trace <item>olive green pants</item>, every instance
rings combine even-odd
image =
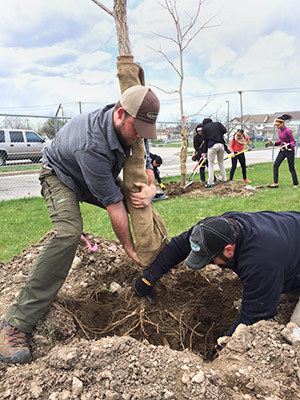
[[[4,319],[10,324],[27,333],[31,331],[38,321],[49,309],[59,290],[63,284],[70,269],[82,232],[83,227],[81,214],[78,199],[74,192],[64,185],[50,169],[42,168],[39,177],[42,186],[41,193],[46,201],[52,223],[56,232],[50,240],[48,240],[32,267],[27,279],[24,285],[21,289],[16,302],[10,307]]]

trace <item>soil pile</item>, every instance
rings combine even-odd
[[[229,197],[247,197],[251,196],[255,192],[256,188],[242,181],[232,181],[225,183],[218,181],[215,182],[215,187],[211,188],[205,188],[205,183],[194,180],[189,186],[187,181],[186,187],[181,187],[180,182],[176,182],[164,183],[165,187],[164,192],[169,198],[180,197],[192,198],[201,197],[209,198],[212,197],[218,197],[222,198]]]
[[[31,364],[14,366],[1,363],[0,397],[7,400],[40,399],[62,400],[119,399],[187,399],[191,400],[206,399],[246,399],[289,400],[300,399],[300,343],[290,344],[293,333],[293,324],[286,327],[298,296],[283,295],[276,318],[269,321],[262,321],[249,327],[240,325],[217,358],[215,352],[215,345],[218,337],[223,336],[237,317],[241,301],[241,287],[239,281],[231,271],[224,271],[215,266],[209,266],[198,272],[187,270],[182,264],[176,267],[156,284],[156,304],[152,307],[146,300],[137,298],[133,295],[132,282],[141,272],[140,268],[129,259],[118,242],[105,240],[86,233],[86,238],[92,245],[97,244],[97,251],[89,250],[85,241],[81,240],[69,275],[50,311],[38,324],[30,338],[33,360]],[[1,314],[5,312],[14,299],[42,245],[54,233],[49,232],[39,243],[28,248],[8,262],[1,264]]]
[[[277,316],[274,320],[260,322],[250,327],[241,325],[217,357],[215,345],[219,337],[224,335],[237,318],[241,302],[241,284],[232,271],[223,270],[211,265],[197,272],[186,269],[183,265],[177,266],[155,285],[156,305],[150,305],[146,300],[135,297],[132,288],[132,283],[142,270],[127,256],[118,242],[105,240],[87,233],[85,237],[94,249],[90,250],[85,240],[81,239],[70,273],[50,311],[37,325],[29,339],[32,355],[32,364],[20,366],[1,364],[0,396],[4,399],[49,399],[53,400],[90,399],[208,399],[300,399],[300,346],[295,337],[292,325],[286,326],[300,293],[282,295]],[[9,262],[1,264],[1,299],[0,310],[2,315],[14,300],[43,244],[54,233],[50,232],[38,243],[28,248]],[[196,182],[184,189],[176,182],[167,183],[165,193],[170,197],[239,197],[252,195],[254,189],[238,181],[227,183],[217,182],[214,189],[205,189],[203,183]]]

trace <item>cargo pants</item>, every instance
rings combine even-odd
[[[37,322],[49,309],[59,290],[63,284],[71,267],[82,232],[83,226],[82,218],[79,205],[79,201],[76,195],[58,179],[52,169],[43,167],[40,173],[39,178],[42,186],[41,193],[46,201],[50,217],[56,232],[47,242],[33,265],[25,283],[19,293],[17,300],[10,308],[4,318],[11,325],[16,327],[22,331],[28,333],[33,329]]]

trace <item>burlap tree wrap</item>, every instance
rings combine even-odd
[[[143,267],[150,265],[155,259],[158,254],[167,243],[167,231],[161,217],[155,209],[152,204],[142,209],[137,209],[132,206],[130,199],[130,192],[137,192],[139,189],[133,184],[136,182],[148,183],[148,179],[145,170],[144,147],[143,140],[137,140],[132,146],[132,154],[127,159],[124,165],[123,171],[124,187],[124,195],[126,203],[131,219],[131,223],[135,238],[135,248],[138,256]],[[139,64],[135,63],[132,55],[122,55],[117,57],[117,75],[118,75],[121,93],[131,86],[145,84],[143,70]]]

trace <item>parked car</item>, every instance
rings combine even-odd
[[[29,159],[33,162],[39,162],[42,157],[42,150],[45,144],[45,139],[43,138],[35,132],[30,130],[16,129],[0,129],[0,166],[5,165],[7,160],[20,160]]]

